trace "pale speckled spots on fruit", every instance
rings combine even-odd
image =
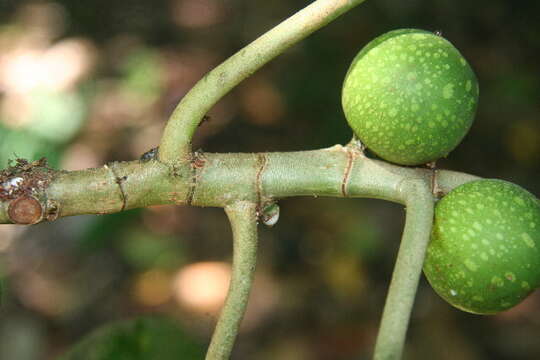
[[[460,62],[462,66],[466,66],[467,64],[466,60],[462,57],[460,58]]]
[[[526,205],[525,204],[524,200],[520,197],[516,196],[515,198],[514,196],[514,203],[515,201],[518,205],[522,206]]]
[[[500,233],[496,233],[495,235],[497,239],[502,240],[504,239],[504,236]]]
[[[512,304],[508,302],[504,301],[503,301],[500,303],[502,307],[507,308],[505,307],[510,307]]]
[[[478,269],[478,265],[473,261],[470,259],[466,259],[464,262],[465,265],[469,270],[474,272],[475,271]]]
[[[446,84],[443,88],[443,96],[446,100],[447,99],[451,98],[454,94],[454,84],[450,83],[448,84]]]
[[[504,286],[504,282],[503,279],[497,276],[493,276],[491,279],[491,284],[492,284],[498,287],[502,287]]]
[[[522,232],[521,237],[525,243],[528,247],[535,248],[535,243],[534,241],[528,233],[523,233]]]
[[[488,240],[487,239],[483,239],[481,240],[482,244],[487,245],[489,245],[490,244]]]
[[[526,281],[522,281],[521,283],[521,287],[526,290],[530,290],[530,286],[528,282]]]
[[[489,257],[486,253],[481,253],[481,258],[486,261],[490,258]]]
[[[483,302],[484,300],[484,298],[482,296],[476,295],[472,297],[473,300],[479,302]]]
[[[537,225],[533,222],[530,222],[529,225],[530,228],[534,229],[536,226]]]
[[[470,92],[469,91],[471,90],[472,86],[472,84],[470,80],[467,80],[466,83],[465,88],[466,86],[466,91]]]
[[[473,227],[478,230],[480,231],[484,229],[483,228],[481,224],[477,221],[476,220],[473,224]]]
[[[416,80],[418,75],[417,74],[417,73],[413,71],[414,72],[409,72],[406,77],[408,81],[409,80]]]
[[[458,292],[456,290],[452,289],[450,289],[450,294],[453,296],[457,296],[458,294]]]
[[[418,40],[418,41],[422,40],[426,40],[428,36],[425,34],[420,33],[416,33],[412,35],[412,37],[414,40]]]

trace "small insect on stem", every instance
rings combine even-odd
[[[158,154],[159,150],[159,147],[156,147],[149,150],[140,156],[139,160],[142,162],[147,162],[152,160],[157,159]]]

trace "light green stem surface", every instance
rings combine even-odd
[[[245,313],[252,284],[256,265],[257,251],[257,225],[256,204],[249,202],[243,201],[232,204],[225,209],[231,224],[233,235],[233,259],[232,274],[228,294],[220,315],[206,356],[206,360],[224,360],[229,359],[238,331],[241,321]]]
[[[418,284],[422,271],[425,254],[429,241],[433,219],[434,205],[434,200],[428,184],[417,181],[406,181],[403,185],[405,195],[407,211],[405,227],[384,309],[374,354],[374,360],[396,360],[400,359],[403,351],[407,330]]]
[[[216,103],[234,87],[264,65],[282,53],[291,46],[332,21],[337,17],[366,0],[317,0],[255,40],[204,76],[185,96],[180,102],[172,114],[164,131],[160,146],[159,157],[161,161],[172,163],[185,161],[189,160],[191,149],[191,138],[205,115],[215,103]]]
[[[238,201],[248,201],[262,203],[295,196],[362,197],[377,198],[405,204],[404,193],[399,190],[401,182],[415,180],[431,182],[434,171],[427,169],[402,167],[356,155],[350,148],[337,145],[330,148],[310,151],[254,154],[204,154],[199,157],[200,165],[194,173],[189,167],[174,168],[157,161],[141,162],[137,161],[112,163],[105,167],[69,172],[55,170],[50,184],[38,196],[47,215],[54,210],[55,218],[85,214],[107,214],[129,209],[168,204],[224,207]],[[457,186],[479,178],[469,174],[440,170],[434,183],[441,193],[445,194]],[[0,223],[10,223],[8,212],[9,201],[0,201]],[[27,177],[34,176],[28,172]]]

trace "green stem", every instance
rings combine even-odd
[[[232,56],[201,79],[180,102],[172,114],[164,131],[160,145],[159,156],[161,161],[169,163],[187,161],[191,152],[191,139],[201,121],[210,108],[234,87],[257,70],[290,47],[352,8],[366,0],[317,0],[305,8],[278,25]]]
[[[418,181],[410,181],[404,183],[403,189],[406,193],[405,197],[407,209],[406,222],[404,231],[384,309],[374,354],[374,360],[399,360],[402,354],[409,321],[419,280],[421,275],[426,249],[429,242],[433,219],[434,203],[429,184]]]
[[[75,215],[116,213],[122,210],[167,204],[224,207],[237,201],[268,202],[276,199],[300,196],[359,197],[378,198],[405,204],[404,194],[399,191],[399,185],[408,180],[431,182],[433,172],[429,169],[402,167],[360,156],[350,157],[352,152],[346,147],[337,145],[330,148],[310,151],[255,154],[203,154],[199,160],[201,165],[194,174],[190,168],[173,168],[157,161],[112,163],[105,167],[70,172],[53,170],[52,180],[37,197],[42,203],[46,220]],[[442,194],[463,183],[477,179],[472,175],[444,170],[439,170],[434,184]],[[0,223],[9,223],[8,208],[10,201],[0,198]],[[32,179],[34,172],[28,172],[23,175]],[[36,170],[37,176],[42,172]]]
[[[256,204],[249,202],[241,201],[225,207],[232,228],[234,245],[232,274],[228,294],[215,329],[206,357],[207,360],[214,360],[229,359],[238,331],[240,324],[246,309],[255,271],[257,250],[257,227]]]

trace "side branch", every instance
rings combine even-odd
[[[425,254],[429,241],[433,219],[434,205],[433,196],[428,182],[406,181],[403,185],[404,196],[407,208],[406,223],[391,282],[384,309],[374,354],[374,360],[400,360],[402,353],[409,321],[419,280],[421,275]]]
[[[238,331],[241,321],[245,313],[252,284],[256,265],[257,249],[257,225],[256,204],[248,202],[239,202],[225,208],[226,212],[231,224],[233,235],[233,263],[232,274],[228,294],[217,324],[205,360],[224,360],[229,359]]]
[[[290,47],[352,8],[366,0],[317,0],[305,8],[272,29],[232,56],[223,63],[211,71],[198,82],[181,101],[172,114],[164,131],[160,146],[159,157],[161,161],[170,163],[188,161],[191,150],[191,140],[195,131],[210,108],[234,87],[257,70]]]

